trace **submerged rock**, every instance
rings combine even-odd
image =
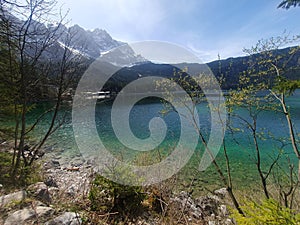
[[[47,169],[45,170],[50,169],[56,169],[54,168],[60,169],[61,166],[59,161],[55,160],[51,160],[45,163],[44,164],[44,169]]]

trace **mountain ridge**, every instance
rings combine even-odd
[[[76,24],[70,27],[67,27],[61,24],[58,26],[54,24],[44,24],[37,22],[33,22],[30,28],[34,31],[38,31],[39,35],[30,37],[36,38],[33,43],[38,44],[42,34],[46,35],[51,31],[56,30],[53,42],[48,51],[44,51],[41,60],[46,60],[50,58],[58,60],[62,57],[64,49],[66,49],[73,54],[82,56],[85,60],[85,65],[89,65],[94,60],[99,58],[115,66],[131,68],[129,70],[134,71],[136,68],[141,74],[141,69],[145,68],[145,71],[154,70],[147,74],[155,74],[155,72],[160,70],[165,72],[164,76],[169,78],[173,76],[173,70],[164,71],[164,65],[160,65],[154,66],[153,64],[148,68],[150,61],[146,59],[141,55],[136,54],[129,44],[113,39],[107,31],[103,29],[97,28],[93,30],[87,30]],[[175,68],[183,68],[187,66],[190,74],[195,74],[201,72],[206,64],[210,68],[214,75],[218,78],[222,76],[225,78],[225,83],[222,88],[226,89],[235,88],[239,80],[239,77],[242,72],[249,70],[251,60],[260,58],[260,54],[256,55],[248,56],[230,57],[226,59],[217,60],[203,64],[194,64],[184,63],[172,65]],[[300,52],[298,48],[293,59],[287,65],[289,71],[285,74],[288,78],[295,79],[299,79],[300,75]],[[120,87],[118,83],[125,83],[132,80],[134,76],[130,75],[126,77],[125,74],[128,74],[128,69],[123,69],[122,72],[118,72],[114,79],[115,85]],[[292,49],[297,47],[288,47],[283,49],[274,50],[272,54],[276,55],[286,54]],[[23,21],[9,14],[9,18],[15,25],[16,29],[22,25]],[[27,51],[28,55],[33,54],[29,44]],[[39,48],[37,45],[33,47]]]

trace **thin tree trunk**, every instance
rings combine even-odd
[[[55,108],[53,118],[52,116],[50,127],[49,127],[47,132],[40,143],[36,148],[34,151],[33,155],[29,162],[26,166],[28,166],[32,165],[33,162],[40,149],[45,143],[48,138],[51,134],[57,117],[61,102],[62,93],[62,89],[60,86],[59,90],[58,97]]]
[[[235,207],[241,215],[245,215],[238,203],[237,199],[234,194],[232,189],[231,182],[231,177],[230,172],[228,173],[229,179],[230,180],[227,180],[220,167],[211,153],[210,148],[209,150],[205,139],[203,135],[200,131],[200,129],[196,129],[201,140],[201,141],[207,150],[209,154],[212,159],[212,163],[218,173],[221,180],[225,186],[228,193]],[[229,169],[228,171],[230,171],[229,161],[224,140],[223,141],[224,147],[225,147],[224,151],[226,158],[227,169],[228,167]],[[223,123],[223,127],[225,126]],[[198,124],[194,122],[196,121],[193,122],[196,124]],[[194,117],[193,119],[195,119]]]
[[[261,181],[264,193],[267,199],[271,198],[270,197],[267,187],[266,181],[266,177],[265,177],[261,168],[261,157],[259,148],[257,139],[255,130],[253,130],[253,138],[255,146],[257,158],[257,163],[256,161],[257,168]]]
[[[16,123],[14,133],[14,149],[12,163],[12,168],[14,168],[16,157],[16,155],[18,147],[18,138],[19,122],[17,110],[17,106],[15,102],[15,110],[14,108],[15,112],[14,111],[15,115],[15,121]]]
[[[298,181],[300,181],[300,152],[297,145],[292,120],[291,122],[291,118],[286,106],[285,99],[285,95],[283,94],[281,94],[281,104],[283,111],[285,115],[289,130],[290,137],[293,149],[294,152],[298,160]]]
[[[15,177],[20,166],[21,160],[21,156],[23,155],[24,157],[24,152],[25,138],[26,120],[26,115],[25,117],[26,111],[26,104],[24,101],[22,109],[21,127],[21,133],[18,147],[17,152],[17,156],[15,165],[13,171],[13,176]]]
[[[226,189],[235,207],[241,215],[244,215],[244,213],[241,208],[234,194],[232,185],[232,181],[230,165],[229,157],[228,157],[226,145],[225,140],[223,140],[223,145],[224,153],[226,161],[227,173],[228,174],[227,179],[228,180]]]

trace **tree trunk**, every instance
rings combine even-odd
[[[283,94],[281,94],[281,103],[283,110],[283,111],[285,115],[288,126],[291,142],[293,149],[294,152],[298,160],[298,181],[300,181],[300,152],[297,145],[296,141],[296,137],[294,131],[293,124],[291,120],[291,118],[286,106],[285,99],[285,95]]]
[[[257,168],[261,181],[264,193],[267,199],[271,198],[270,197],[267,187],[266,178],[263,173],[261,166],[261,156],[260,151],[256,134],[256,119],[253,118],[253,127],[251,128],[252,130],[253,141],[254,143],[256,152],[257,160],[256,164]]]

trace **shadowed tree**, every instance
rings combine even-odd
[[[281,2],[278,6],[278,8],[290,9],[288,8],[292,7],[295,7],[300,6],[300,0],[285,0]]]
[[[63,24],[65,16],[61,16],[61,11],[56,8],[57,1],[53,0],[44,0],[20,1],[0,1],[0,38],[1,44],[0,69],[1,79],[0,88],[1,94],[0,109],[0,115],[4,108],[9,106],[8,115],[10,112],[15,126],[14,137],[15,143],[13,156],[11,178],[18,180],[17,176],[18,172],[22,166],[27,167],[31,165],[48,138],[54,132],[64,123],[64,115],[60,116],[59,112],[61,108],[63,97],[68,90],[74,79],[74,75],[78,72],[77,68],[81,65],[82,55],[78,54],[74,54],[69,50],[75,35],[65,28]],[[54,107],[44,111],[39,115],[34,115],[33,122],[29,122],[28,114],[35,106],[34,102],[40,101],[43,97],[41,93],[51,86],[54,93],[51,99],[55,101]],[[28,141],[34,128],[39,124],[46,115],[50,115],[50,124],[31,146],[28,145]],[[63,41],[64,46],[58,46],[58,41]]]

